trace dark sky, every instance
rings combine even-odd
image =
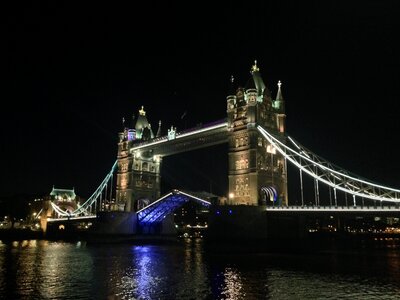
[[[281,80],[287,111],[287,133],[316,153],[338,165],[364,177],[399,188],[400,160],[399,152],[400,74],[400,11],[397,1],[303,1],[297,2],[275,1],[232,3],[219,8],[192,1],[172,4],[165,1],[130,2],[126,5],[112,1],[87,3],[70,1],[19,3],[3,8],[2,45],[2,73],[1,156],[2,173],[0,196],[21,193],[49,193],[53,185],[62,188],[75,188],[78,195],[89,197],[116,160],[118,134],[123,116],[129,120],[143,104],[153,128],[161,118],[165,130],[172,124],[182,128],[226,117],[226,98],[230,75],[234,75],[238,83],[244,85],[249,77],[251,64],[256,58],[265,82],[275,96],[277,80]],[[186,110],[187,116],[180,120]]]

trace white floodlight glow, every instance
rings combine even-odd
[[[220,128],[227,127],[228,122],[223,122],[225,123],[222,123],[207,127],[181,134],[177,133],[175,139],[179,139],[182,138],[201,133],[209,131]],[[170,141],[167,137],[163,137],[162,139],[156,141],[150,142],[145,143],[131,148],[130,150],[131,152],[144,148],[149,147]]]
[[[145,209],[146,209],[152,206],[161,201],[167,197],[173,194],[172,193],[171,191],[170,193],[169,193],[157,200],[153,202],[147,206],[137,211],[137,214],[144,210]]]
[[[273,144],[282,155],[292,163],[300,169],[308,174],[314,178],[330,186],[351,194],[356,196],[363,197],[374,200],[394,202],[400,202],[400,199],[396,198],[388,198],[378,194],[369,195],[361,188],[355,188],[360,191],[351,190],[333,183],[319,176],[302,165],[291,156],[285,152],[288,151],[322,169],[330,172],[330,174],[334,173],[340,176],[353,180],[353,181],[380,188],[395,192],[400,192],[400,190],[395,189],[387,187],[370,182],[344,174],[338,171],[334,170],[319,163],[314,161],[313,160],[294,150],[284,144],[270,134],[264,129],[260,126],[257,126],[257,128],[262,135],[272,144]],[[343,181],[345,180],[340,178],[338,179]],[[386,195],[387,193],[381,193]],[[284,147],[285,151],[282,149]]]
[[[179,193],[191,198],[195,199],[205,204],[210,205],[211,205],[211,202],[205,200],[190,194],[184,193],[186,192],[179,191]]]

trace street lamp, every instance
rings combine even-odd
[[[229,193],[229,201],[231,205],[234,197],[234,193],[230,192],[232,193]]]

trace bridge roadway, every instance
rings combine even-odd
[[[391,206],[328,206],[268,206],[266,210],[268,214],[281,213],[288,214],[309,215],[320,214],[345,215],[376,215],[395,216],[400,217],[400,206]]]
[[[400,217],[400,207],[394,206],[326,206],[267,206],[265,210],[268,214],[280,213],[287,214],[307,215],[320,214],[345,215],[376,215],[395,216]],[[48,218],[48,222],[60,222],[70,220],[92,220],[96,219],[96,215],[91,215],[87,216],[82,216],[66,218]],[[154,206],[153,202],[149,207]]]
[[[48,217],[47,222],[53,223],[51,222],[61,222],[71,220],[92,220],[96,219],[96,215],[88,215],[86,216],[69,217],[53,218],[49,218]]]
[[[129,150],[133,153],[139,150],[143,151],[152,150],[152,155],[157,155],[162,157],[180,153],[207,147],[224,143],[228,143],[228,128],[226,119],[224,119],[186,130],[181,132],[177,132],[174,139],[169,139],[168,136],[153,139],[150,141],[136,144]],[[196,138],[192,138],[194,134]]]

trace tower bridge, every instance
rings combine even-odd
[[[285,111],[280,82],[275,99],[272,99],[271,93],[264,83],[256,63],[251,68],[251,76],[244,87],[236,87],[233,78],[231,82],[232,87],[227,98],[227,119],[207,124],[178,133],[173,126],[168,131],[168,135],[161,136],[161,121],[156,135],[154,135],[143,108],[139,112],[139,116],[133,129],[127,127],[119,134],[118,155],[118,168],[116,190],[116,201],[119,210],[130,211],[136,211],[141,207],[143,201],[153,202],[160,197],[160,173],[163,157],[170,155],[223,143],[227,144],[229,167],[228,175],[229,179],[229,204],[259,205],[266,202],[265,190],[279,203],[287,206],[287,178],[285,160],[281,154],[276,152],[271,143],[267,142],[257,128],[257,124],[267,128],[276,138],[285,142]]]
[[[209,204],[215,223],[236,225],[241,222],[246,223],[249,219],[259,220],[247,228],[263,228],[264,219],[274,215],[347,214],[369,215],[373,214],[397,216],[400,211],[400,190],[389,187],[364,179],[325,160],[300,144],[288,135],[285,128],[285,102],[282,94],[281,81],[277,85],[277,91],[274,98],[264,82],[256,62],[251,69],[251,76],[244,86],[236,85],[232,77],[231,87],[227,97],[227,118],[188,129],[179,132],[173,125],[163,136],[160,120],[156,135],[147,119],[146,112],[142,106],[135,124],[131,126],[125,124],[119,135],[117,160],[104,180],[88,200],[73,211],[65,211],[52,202],[52,207],[59,218],[69,218],[90,217],[99,212],[118,212],[125,216],[134,215],[136,222],[159,223],[177,207],[190,199],[204,203],[211,203],[206,199],[184,196],[183,192],[160,195],[162,159],[167,156],[220,144],[226,144],[228,159],[228,196],[224,207],[216,204]],[[288,195],[288,167],[289,162],[297,171],[301,204],[294,205],[290,203]],[[304,196],[306,180],[313,184],[314,197],[311,202]],[[240,215],[233,224],[230,215]],[[255,229],[256,235],[261,233]],[[324,188],[328,193],[323,194]],[[224,232],[223,226],[220,233]]]

